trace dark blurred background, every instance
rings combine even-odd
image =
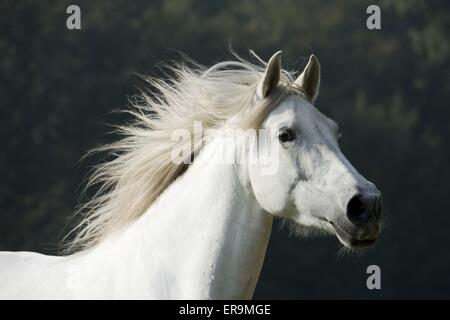
[[[449,2],[408,0],[374,1],[263,0],[215,1],[181,0],[149,1],[28,1],[2,0],[0,7],[0,250],[31,250],[55,255],[68,218],[80,200],[80,185],[89,168],[100,159],[94,157],[82,162],[78,161],[88,150],[115,138],[107,124],[120,124],[128,119],[108,111],[123,108],[141,84],[135,73],[158,75],[155,64],[161,61],[180,60],[178,49],[206,66],[230,57],[228,45],[244,56],[252,48],[266,60],[277,50],[283,50],[284,68],[295,70],[303,66],[309,54],[314,53],[320,58],[323,72],[321,92],[317,107],[339,122],[343,133],[342,148],[355,167],[383,191],[387,220],[383,234],[376,246],[363,253],[339,256],[336,238],[302,240],[290,237],[287,229],[274,230],[255,298],[450,298],[450,254],[449,250],[450,206],[450,151]],[[71,4],[79,4],[82,14],[82,30],[72,32],[66,28],[66,7]],[[366,287],[366,267],[374,263],[381,267],[381,290],[370,291]],[[368,30],[366,9],[372,3],[381,7],[381,30]]]

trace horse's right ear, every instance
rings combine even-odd
[[[321,68],[318,59],[313,55],[311,55],[307,64],[305,68],[298,78],[295,80],[294,84],[299,87],[302,88],[312,103],[314,103],[317,97],[319,92],[320,80],[320,72]]]
[[[257,95],[261,98],[265,98],[278,84],[280,79],[281,69],[281,55],[282,51],[278,51],[271,57],[268,63],[263,77],[259,83],[256,91]]]

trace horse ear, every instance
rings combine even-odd
[[[259,83],[257,89],[257,95],[261,98],[265,98],[278,84],[280,79],[281,69],[281,55],[282,51],[278,51],[271,57],[267,65],[264,75],[262,79]]]
[[[300,75],[295,81],[295,85],[303,89],[306,94],[312,103],[314,103],[317,97],[319,92],[320,80],[320,65],[318,59],[312,54],[309,59],[308,63],[303,71]]]

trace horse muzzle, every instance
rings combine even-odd
[[[346,217],[332,221],[330,223],[337,237],[345,246],[353,249],[369,247],[374,244],[380,234],[383,216],[383,209],[381,193],[378,192],[358,194],[351,198],[347,205]]]

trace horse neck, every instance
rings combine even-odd
[[[165,295],[171,297],[192,298],[251,298],[261,269],[271,231],[272,217],[262,210],[254,197],[243,166],[236,164],[218,164],[209,157],[219,158],[226,152],[222,144],[213,142],[205,146],[196,160],[185,173],[171,185],[137,222],[132,225],[125,233],[124,241],[139,251],[138,255],[145,257],[153,270],[159,270],[164,265],[163,272],[175,282],[176,292],[171,292],[165,283]]]

